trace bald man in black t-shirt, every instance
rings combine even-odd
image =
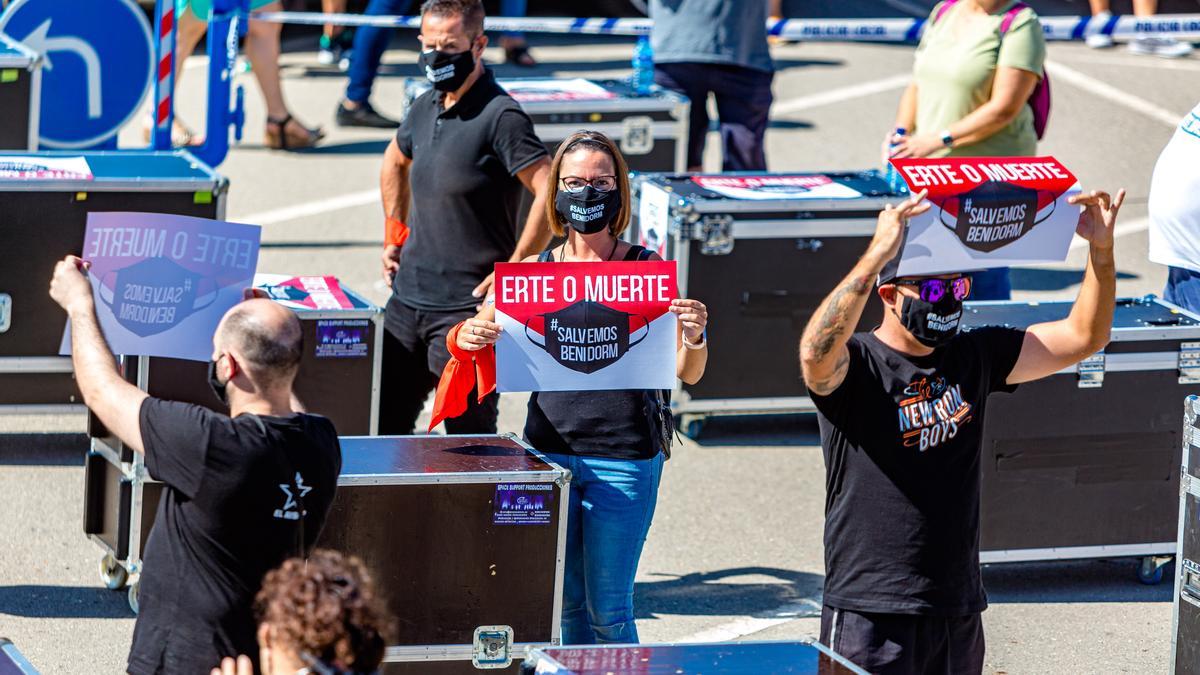
[[[1077,300],[1066,320],[1031,325],[1026,331],[991,326],[959,334],[958,328],[972,281],[964,274],[898,278],[898,255],[909,218],[928,210],[924,192],[880,214],[874,240],[853,270],[823,302],[806,327],[799,348],[804,379],[817,409],[826,466],[825,581],[820,640],[871,673],[911,675],[917,673],[980,674],[985,653],[981,614],[988,604],[979,573],[980,442],[988,397],[1071,366],[1107,345],[1115,303],[1113,230],[1124,191],[1113,200],[1100,191],[1073,197],[1071,203],[1084,205],[1076,231],[1091,243],[1088,265]],[[884,322],[873,331],[852,334],[873,287],[884,304]]]
[[[307,554],[319,534],[334,495],[342,458],[336,432],[327,418],[303,413],[291,393],[303,346],[299,321],[293,312],[267,299],[251,299],[227,311],[216,331],[209,380],[217,396],[230,406],[230,417],[196,405],[152,398],[123,379],[97,322],[91,285],[82,260],[70,255],[56,266],[49,292],[70,317],[73,370],[85,403],[106,427],[128,447],[144,455],[146,469],[166,485],[145,550],[138,592],[139,611],[127,667],[130,674],[206,673],[224,658],[247,654],[256,662],[258,653],[252,603],[265,574],[291,556]]]

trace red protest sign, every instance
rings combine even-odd
[[[1052,156],[1039,157],[988,157],[891,160],[912,191],[929,190],[928,198],[935,208],[911,221],[906,238],[899,269],[901,275],[936,274],[1024,263],[1057,261],[1065,258],[1075,226],[1077,212],[1066,205],[1066,199],[1077,187],[1077,178]]]
[[[675,377],[676,319],[667,309],[677,292],[675,261],[648,261],[642,262],[572,263],[504,263],[496,265],[495,289],[497,318],[504,330],[497,346],[497,384],[500,391],[531,391],[671,388]]]

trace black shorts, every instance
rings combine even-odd
[[[869,672],[881,675],[974,675],[982,672],[985,650],[984,633],[980,614],[952,617],[864,613],[824,606],[821,618],[820,642]]]

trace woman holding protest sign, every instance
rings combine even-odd
[[[1045,44],[1042,28],[1036,13],[1024,3],[1011,0],[945,0],[933,8],[915,55],[913,79],[901,97],[893,130],[883,140],[884,163],[890,157],[1031,156],[1036,153],[1049,110],[1049,88],[1044,76]],[[974,274],[973,298],[980,300],[1008,299],[1011,291],[1007,267]]]
[[[529,443],[572,472],[565,572],[562,630],[563,644],[632,643],[638,639],[633,612],[633,590],[638,561],[655,508],[662,465],[669,452],[673,427],[665,393],[657,390],[606,390],[598,391],[544,391],[532,393],[524,434]],[[603,134],[581,130],[562,142],[551,165],[548,216],[555,235],[566,238],[564,244],[523,262],[590,262],[662,260],[657,254],[619,239],[631,221],[628,168],[615,144]],[[491,298],[481,313],[451,329],[447,342],[453,357],[441,379],[431,427],[444,417],[477,385],[481,393],[495,385],[493,348],[502,331]],[[674,373],[685,382],[696,383],[702,376],[707,362],[707,308],[698,300],[674,299],[668,309],[678,317]]]

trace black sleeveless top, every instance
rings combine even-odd
[[[524,434],[526,441],[541,452],[633,460],[650,459],[658,455],[651,434],[646,392],[642,390],[608,390],[604,391],[559,391],[535,392],[531,394]],[[624,257],[624,261],[648,260],[650,252],[642,246],[633,245]],[[553,260],[548,250],[538,260],[544,262]]]

